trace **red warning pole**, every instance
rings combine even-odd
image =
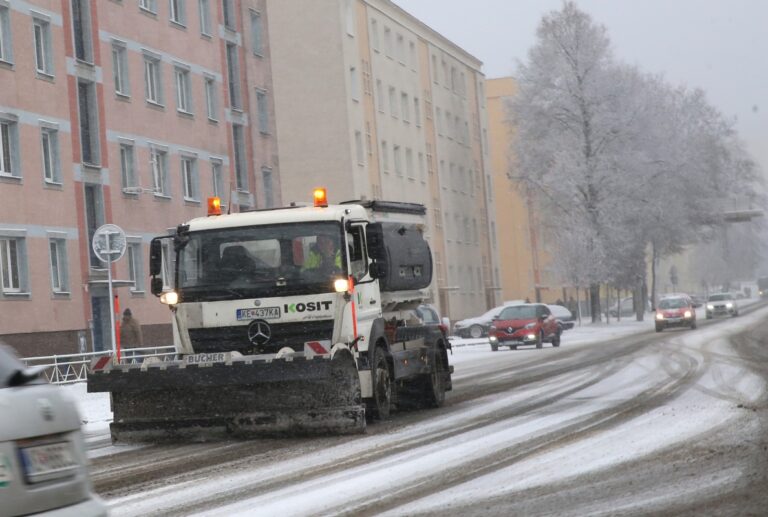
[[[117,358],[119,364],[121,358],[121,354],[120,331],[120,315],[119,298],[115,293],[114,298],[115,324],[115,334]]]

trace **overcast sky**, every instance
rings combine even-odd
[[[738,118],[737,128],[753,156],[768,177],[768,0],[577,0],[576,4],[597,22],[606,26],[617,58],[648,72],[663,73],[670,82],[705,89],[711,103],[716,106],[727,116]],[[562,0],[395,0],[401,7],[481,60],[485,74],[489,78],[514,75],[516,60],[525,60],[529,48],[535,43],[535,32],[543,14],[561,7]]]

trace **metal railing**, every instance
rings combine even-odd
[[[20,359],[29,367],[45,367],[44,375],[51,384],[66,384],[86,381],[89,368],[94,358],[112,357],[112,351],[45,356],[24,358]],[[145,358],[154,357],[164,361],[175,360],[177,356],[174,346],[161,346],[159,347],[152,347],[132,348],[123,350],[120,364],[134,364],[141,363]]]

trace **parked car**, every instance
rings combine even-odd
[[[522,303],[518,301],[510,301],[494,308],[479,316],[458,321],[454,326],[454,335],[463,338],[479,338],[487,336],[489,328],[493,319],[497,317],[505,307]]]
[[[560,327],[557,320],[547,306],[543,304],[522,304],[504,308],[497,319],[494,319],[489,331],[489,339],[492,351],[497,351],[499,346],[509,346],[512,350],[522,345],[534,345],[538,348],[542,348],[544,342],[549,342],[555,347],[560,347]]]
[[[737,301],[732,293],[716,293],[709,296],[706,306],[706,319],[711,319],[716,316],[727,316],[729,315],[735,317],[739,315],[739,310]]]
[[[39,376],[43,369],[28,369],[14,354],[10,348],[0,346],[0,407],[3,416],[0,420],[0,515],[25,515],[45,512],[50,515],[94,516],[107,515],[106,506],[93,494],[87,467],[87,458],[76,404],[58,387],[49,384]]]
[[[659,300],[655,316],[655,326],[656,332],[660,332],[667,328],[676,327],[688,327],[694,330],[697,326],[694,302],[689,296],[666,296]]]
[[[422,320],[425,325],[429,325],[433,324],[438,326],[447,340],[448,337],[450,325],[447,318],[441,318],[435,306],[428,304],[422,304],[415,309],[416,315]]]
[[[547,305],[553,315],[557,320],[560,327],[561,333],[565,330],[573,329],[575,325],[575,319],[576,319],[570,311],[570,310],[563,306],[559,305]]]
[[[618,317],[620,313],[621,317],[631,316],[635,315],[634,300],[632,296],[622,298],[621,300],[613,303],[609,310],[609,314],[613,317]],[[651,312],[651,300],[646,300],[645,312]]]

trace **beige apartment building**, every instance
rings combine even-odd
[[[108,297],[106,266],[94,255],[90,240],[98,227],[108,222],[122,227],[128,240],[125,255],[111,267],[121,309],[130,308],[142,325],[146,345],[170,343],[170,315],[148,291],[148,241],[187,219],[205,214],[207,196],[219,195],[231,211],[280,205],[281,201],[265,0],[65,0],[0,0],[0,287],[0,339],[26,356],[110,348],[110,311],[114,303]]]
[[[514,179],[515,166],[510,153],[515,130],[508,121],[508,102],[516,95],[517,88],[515,79],[508,77],[487,80],[488,124],[490,140],[491,167],[496,194],[505,200],[495,204],[498,233],[505,237],[499,240],[499,250],[501,265],[501,285],[504,300],[521,299],[553,303],[559,299],[565,303],[574,293],[563,289],[549,259],[551,252],[541,216],[534,202]]]
[[[327,186],[331,202],[366,198],[424,203],[428,209],[428,238],[432,246],[436,273],[431,292],[433,302],[453,320],[475,315],[500,302],[500,274],[496,234],[495,194],[491,186],[485,87],[480,61],[388,0],[267,0],[282,178],[282,196],[285,201],[306,201],[314,186]]]

